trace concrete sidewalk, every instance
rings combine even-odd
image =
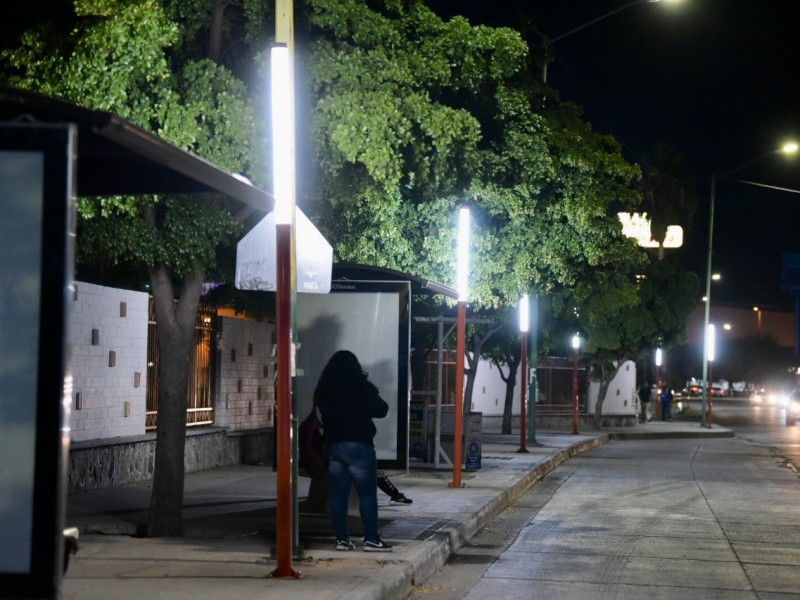
[[[81,534],[79,553],[73,557],[62,587],[62,599],[100,600],[212,598],[219,600],[281,596],[285,599],[327,598],[332,599],[402,599],[443,565],[447,558],[539,480],[569,457],[605,443],[610,439],[689,437],[730,437],[732,432],[724,428],[704,429],[695,422],[652,422],[634,427],[573,434],[551,431],[537,431],[537,445],[528,447],[529,453],[518,453],[519,435],[483,434],[481,469],[462,472],[463,488],[451,488],[452,470],[412,469],[407,473],[388,473],[398,488],[414,501],[412,505],[389,505],[388,497],[379,492],[381,536],[395,546],[392,553],[336,552],[328,515],[308,513],[304,505],[309,479],[300,478],[299,551],[292,566],[303,575],[298,579],[270,578],[276,563],[274,553],[275,509],[275,474],[270,467],[241,465],[185,475],[184,515],[186,534],[183,538],[153,539],[136,537],[146,520],[150,497],[150,483],[122,486],[69,497],[66,523],[79,527]],[[358,513],[351,513],[354,534],[359,528]]]

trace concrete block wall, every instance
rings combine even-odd
[[[608,387],[602,409],[603,417],[620,416],[632,416],[638,414],[640,407],[638,397],[636,381],[636,364],[632,361],[625,361]],[[591,381],[589,388],[589,413],[594,415],[597,404],[599,393],[599,382]]]
[[[70,452],[68,474],[68,493],[75,494],[108,487],[151,480],[155,462],[155,432],[141,436],[73,443]],[[243,464],[271,464],[273,460],[273,430],[250,430],[246,432],[232,433],[218,427],[187,430],[184,466],[186,472],[200,471],[230,465]]]
[[[73,309],[73,390],[70,421],[72,440],[77,441],[141,435],[145,432],[148,312],[148,293],[104,287],[77,281]]]
[[[275,368],[273,354],[274,325],[228,317],[220,317],[218,321],[216,368],[216,393],[215,424],[233,431],[240,431],[272,427],[275,413]]]

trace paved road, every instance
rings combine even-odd
[[[800,598],[800,476],[770,447],[737,438],[706,440],[652,440],[614,441],[568,461],[532,488],[518,503],[480,533],[434,577],[411,596],[418,600],[517,598],[597,600],[601,598],[702,599]]]
[[[786,425],[786,409],[773,405],[755,405],[746,399],[714,401],[713,424],[733,430],[738,437],[763,447],[773,449],[776,456],[781,456],[789,464],[800,467],[800,424]],[[700,401],[693,400],[687,403],[687,411],[681,418],[690,418],[701,413]]]

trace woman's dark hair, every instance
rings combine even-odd
[[[349,387],[366,378],[357,357],[351,352],[347,350],[339,350],[333,354],[323,369],[318,382],[317,387],[321,387],[330,389],[334,387]]]

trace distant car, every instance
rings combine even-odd
[[[792,393],[784,391],[760,391],[752,394],[750,398],[751,403],[758,405],[775,406],[782,408],[786,408],[789,404],[792,397]]]
[[[800,392],[795,392],[789,399],[786,406],[786,425],[790,426],[800,421]]]

